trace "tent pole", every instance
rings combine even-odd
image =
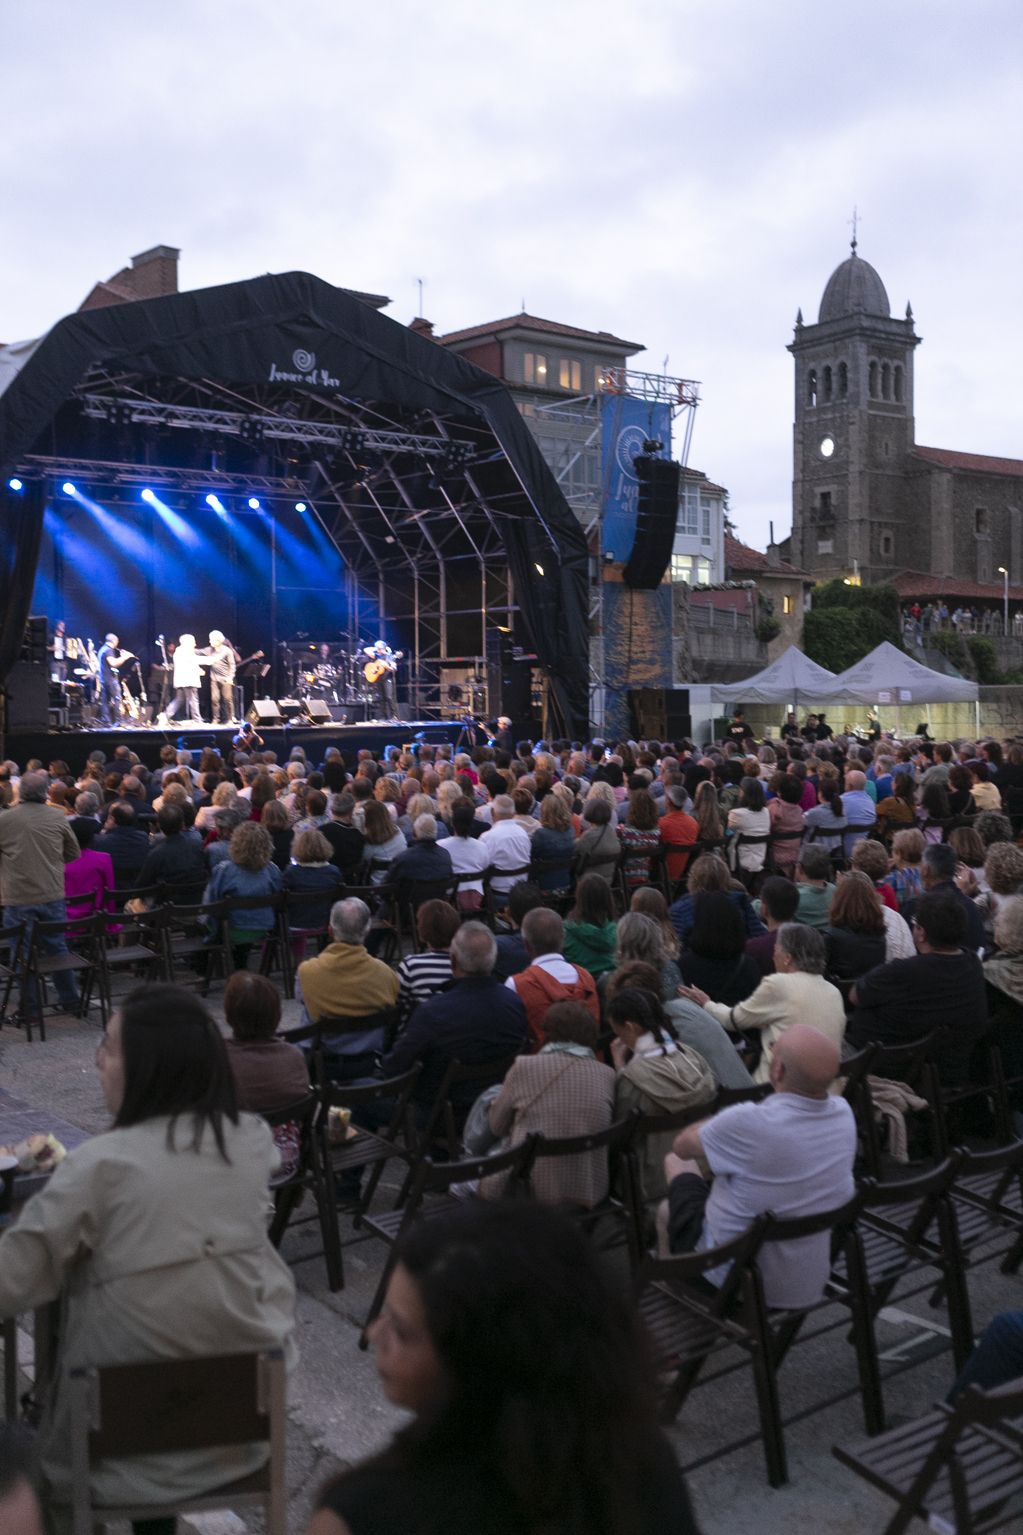
[[[980,707],[979,692],[978,696],[975,700],[975,734],[979,739],[980,731]]]

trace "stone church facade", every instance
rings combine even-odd
[[[902,318],[893,318],[884,284],[875,269],[858,255],[854,239],[851,255],[832,273],[823,293],[816,324],[805,324],[800,310],[790,347],[795,370],[793,524],[788,558],[819,580],[859,577],[864,584],[893,583],[904,597],[967,599],[996,603],[1003,597],[1004,566],[1012,588],[1023,587],[1023,461],[917,445],[913,408],[915,351],[920,342],[909,303]]]

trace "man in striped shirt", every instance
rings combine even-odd
[[[445,987],[452,979],[450,944],[460,925],[459,913],[445,899],[433,899],[423,903],[415,914],[419,939],[424,947],[422,951],[406,956],[397,967],[399,983],[398,1005],[400,1016],[400,1027],[404,1028],[418,1004]]]

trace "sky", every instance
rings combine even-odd
[[[139,252],[161,242],[182,248],[180,283],[186,289],[292,269],[392,297],[387,313],[405,324],[422,308],[439,333],[520,312],[613,332],[648,348],[632,365],[701,381],[690,463],[727,487],[739,535],[759,547],[791,526],[792,329],[797,308],[813,321],[828,274],[848,253],[852,207],[859,209],[859,254],[878,268],[897,317],[910,299],[923,342],[916,355],[916,441],[1023,459],[1018,360],[1023,350],[1019,162],[1023,108],[1023,4],[1010,0],[524,0],[388,0],[371,5],[340,0],[173,0],[0,0],[6,129],[0,136],[0,340],[39,335]]]

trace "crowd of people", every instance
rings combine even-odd
[[[293,1281],[266,1238],[266,1182],[297,1156],[296,1126],[258,1120],[292,1106],[309,1084],[305,1053],[280,1037],[281,991],[249,965],[274,918],[258,901],[282,889],[299,892],[327,941],[299,949],[295,990],[305,1024],[328,1020],[323,1059],[336,1082],[397,1078],[417,1066],[411,1113],[424,1126],[450,1063],[492,1068],[490,1085],[469,1081],[452,1090],[451,1110],[467,1152],[477,1156],[542,1137],[594,1136],[629,1115],[709,1108],[721,1088],[749,1088],[751,1100],[645,1142],[640,1176],[650,1244],[675,1253],[721,1245],[765,1210],[794,1216],[839,1205],[853,1190],[856,1126],[840,1091],[843,1059],[869,1043],[904,1044],[937,1031],[934,1062],[942,1087],[984,1087],[990,1042],[1001,1048],[1019,1135],[1023,1120],[1023,858],[1007,806],[1023,782],[1023,744],[799,740],[759,747],[742,734],[700,752],[689,741],[424,750],[309,763],[300,747],[280,766],[272,752],[165,752],[152,773],[125,747],[73,774],[63,762],[0,765],[0,889],[6,926],[187,892],[253,897],[230,933],[237,966],[224,993],[226,1040],[194,994],[152,986],[121,1002],[99,1047],[98,1068],[114,1128],[73,1153],[3,1237],[0,1314],[10,1315],[74,1288],[61,1365],[293,1343]],[[455,1486],[487,1530],[694,1528],[681,1482],[650,1418],[634,1330],[580,1237],[548,1211],[513,1210],[499,1177],[483,1177],[454,1224],[428,1222],[404,1250],[374,1330],[385,1389],[416,1421],[384,1455],[325,1490],[314,1535],[421,1529],[423,1500],[437,1510]],[[616,1168],[601,1150],[536,1163],[532,1189],[541,1206],[598,1212],[616,1189]],[[801,1308],[819,1297],[827,1272],[827,1233],[764,1261],[767,1304]],[[243,1475],[248,1466],[178,1458],[137,1471],[150,1501]],[[66,1425],[55,1411],[42,1448],[47,1489],[58,1507],[67,1496]],[[579,1361],[599,1329],[619,1373],[598,1385]],[[413,935],[392,964],[379,956],[403,904],[415,907]],[[395,1106],[384,1097],[354,1114],[367,1131],[388,1122]],[[519,1338],[506,1297],[529,1296],[534,1330]],[[111,1464],[96,1481],[99,1495],[123,1493],[124,1469]],[[187,1341],[162,1286],[190,1296]],[[361,1197],[359,1168],[338,1178],[339,1200]],[[578,1309],[568,1317],[558,1275],[564,1266]],[[398,1029],[361,1026],[396,1008]],[[502,1448],[514,1438],[522,1457],[510,1466]],[[593,1466],[581,1493],[571,1466]],[[585,1406],[613,1396],[597,1418]]]

